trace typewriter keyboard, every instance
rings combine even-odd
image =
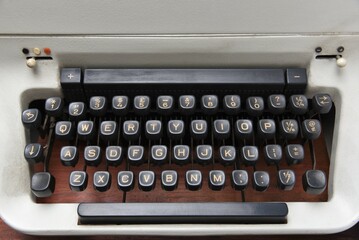
[[[24,150],[24,159],[33,167],[31,189],[38,203],[81,203],[78,208],[80,224],[144,223],[259,222],[285,222],[288,209],[285,202],[326,201],[329,163],[328,149],[333,129],[334,107],[330,95],[320,92],[309,98],[304,95],[307,83],[306,69],[87,69],[83,71],[76,68],[63,68],[61,72],[62,96],[51,96],[31,102],[22,114],[22,121],[27,131],[29,141]]]

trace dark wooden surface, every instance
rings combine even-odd
[[[67,240],[75,239],[84,240],[111,240],[115,239],[138,240],[152,240],[156,239],[165,240],[178,240],[182,239],[203,240],[207,239],[214,240],[240,240],[244,239],[259,240],[283,240],[287,239],[296,240],[306,239],[317,240],[355,240],[359,239],[359,224],[356,224],[355,226],[348,230],[340,233],[328,235],[289,235],[257,236],[211,236],[207,237],[201,236],[192,237],[170,236],[171,237],[165,236],[83,236],[73,237],[75,236],[66,237]],[[24,235],[24,234],[17,232],[9,227],[0,219],[0,239],[9,239],[38,240],[42,240],[49,239],[54,240],[61,239],[65,239],[64,237],[54,236],[49,237]]]
[[[303,201],[308,202],[315,202],[326,201],[328,196],[326,191],[319,195],[312,195],[305,192],[302,186],[302,177],[305,171],[312,169],[312,161],[309,146],[308,142],[304,146],[305,158],[302,163],[289,166],[283,158],[279,165],[279,169],[290,169],[295,172],[296,182],[294,188],[289,191],[285,191],[278,188],[277,179],[278,170],[274,165],[267,166],[264,159],[264,144],[260,144],[259,153],[260,158],[256,166],[256,170],[268,171],[270,178],[270,185],[267,191],[263,192],[256,191],[252,186],[252,177],[254,170],[252,166],[246,166],[241,163],[241,169],[247,170],[249,177],[249,185],[242,195],[240,191],[235,191],[231,186],[231,173],[235,168],[235,166],[224,166],[216,160],[216,163],[204,166],[195,162],[180,166],[173,164],[156,165],[151,163],[145,163],[139,166],[129,166],[129,169],[134,172],[135,180],[135,184],[134,189],[128,192],[125,197],[125,202],[239,202],[243,201],[244,194],[246,202],[299,202]],[[54,194],[50,197],[36,199],[40,203],[68,203],[91,202],[120,202],[124,200],[124,193],[117,188],[117,173],[126,169],[126,156],[120,166],[106,166],[106,161],[104,155],[99,166],[87,166],[86,171],[88,175],[88,186],[84,191],[80,192],[71,191],[69,187],[69,176],[72,170],[83,170],[85,166],[83,154],[84,146],[82,143],[79,147],[79,162],[75,167],[63,166],[59,158],[61,147],[69,143],[55,140],[49,165],[49,170],[56,180],[56,185]],[[329,167],[329,159],[325,145],[324,137],[314,140],[316,160],[316,169],[323,170],[328,177]],[[111,188],[105,192],[98,192],[93,187],[93,175],[96,171],[107,170],[111,173],[112,181]],[[143,170],[151,170],[155,172],[157,180],[154,190],[147,192],[141,191],[138,186],[138,173]],[[200,170],[203,175],[202,188],[197,191],[189,191],[185,185],[185,172],[191,169]],[[166,191],[161,188],[160,176],[163,170],[176,170],[178,174],[178,188],[174,191]],[[208,186],[208,175],[210,170],[223,170],[226,175],[226,183],[224,189],[219,191],[213,191]],[[43,171],[43,164],[37,164],[35,171]],[[219,159],[218,146],[215,149],[215,159]],[[299,143],[300,139],[290,142],[293,143]],[[105,146],[102,146],[102,151],[105,152]],[[195,145],[190,148],[195,150]]]

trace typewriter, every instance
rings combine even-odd
[[[355,98],[358,92],[358,44],[359,20],[356,13],[357,2],[313,1],[301,5],[286,1],[267,2],[251,1],[210,1],[206,3],[187,1],[135,1],[127,2],[109,1],[101,4],[95,1],[60,2],[48,3],[37,0],[31,2],[17,1],[3,3],[0,10],[1,82],[2,110],[0,149],[0,216],[7,224],[23,233],[41,235],[206,235],[332,233],[342,231],[356,224],[359,216],[358,159],[359,150],[357,141],[359,112],[355,108]],[[21,8],[23,15],[15,14]]]

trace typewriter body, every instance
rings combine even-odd
[[[0,216],[11,227],[28,234],[45,235],[196,235],[332,233],[345,230],[357,223],[359,216],[358,158],[359,152],[356,97],[359,92],[359,21],[356,1],[312,1],[303,3],[288,1],[105,1],[70,1],[52,2],[37,0],[0,2],[0,76],[2,85],[0,106],[2,110],[0,130]]]

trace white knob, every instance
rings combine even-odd
[[[347,60],[345,58],[341,57],[339,57],[338,59],[337,57],[336,63],[338,67],[342,68],[346,66],[347,64]]]
[[[30,68],[34,68],[36,66],[36,62],[35,58],[29,58],[28,60],[27,58],[26,65]]]

